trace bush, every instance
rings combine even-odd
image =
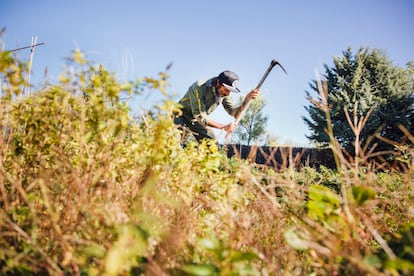
[[[403,174],[379,173],[361,170],[357,175],[352,171],[316,170],[309,168],[295,171],[288,168],[277,172],[234,158],[230,159],[213,143],[190,144],[182,149],[178,143],[179,134],[172,121],[171,115],[177,106],[167,99],[139,119],[132,119],[128,106],[120,100],[122,95],[158,90],[166,95],[168,75],[161,73],[155,78],[144,78],[139,82],[119,83],[109,71],[86,60],[81,52],[75,51],[68,68],[62,75],[58,85],[48,85],[29,96],[23,97],[25,65],[5,52],[1,53],[0,68],[3,79],[0,125],[3,131],[0,154],[0,268],[3,275],[80,275],[167,275],[264,275],[354,273],[407,273],[412,271],[412,259],[407,252],[400,254],[395,250],[412,246],[412,240],[403,223],[413,219],[412,206],[412,178],[409,170]]]

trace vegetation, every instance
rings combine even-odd
[[[258,143],[263,142],[266,138],[266,127],[268,119],[268,116],[263,113],[263,110],[266,104],[265,99],[260,97],[260,98],[253,100],[246,111],[244,115],[240,120],[238,127],[233,134],[233,135],[240,144],[249,145],[253,143]],[[240,104],[243,100],[243,98],[240,98]]]
[[[405,143],[407,136],[401,131],[400,126],[404,126],[410,133],[414,132],[414,79],[412,64],[407,64],[407,70],[394,65],[380,49],[366,49],[360,48],[355,55],[349,48],[341,57],[334,58],[334,64],[332,68],[325,65],[325,75],[328,94],[327,101],[330,111],[331,122],[333,129],[333,135],[340,145],[352,155],[360,143],[366,152],[371,150],[380,151],[393,150],[393,145],[389,141],[397,143]],[[309,114],[309,118],[304,118],[305,123],[309,126],[311,133],[308,138],[316,142],[328,144],[331,140],[326,131],[327,122],[325,112],[312,102],[306,108]],[[320,94],[316,79],[310,85],[312,91]],[[356,125],[352,120],[356,115],[365,125]],[[354,140],[357,132],[358,141]],[[311,93],[307,92],[308,97],[311,97]]]
[[[277,170],[248,163],[242,160],[228,159],[213,143],[191,144],[184,148],[179,147],[179,134],[172,121],[171,114],[177,106],[167,99],[138,120],[132,119],[128,105],[119,101],[123,94],[160,92],[166,94],[168,75],[161,73],[156,78],[146,77],[135,82],[119,83],[111,72],[86,60],[80,51],[75,51],[57,85],[47,85],[28,97],[20,96],[26,84],[23,77],[27,67],[9,53],[1,51],[0,70],[2,84],[0,108],[0,125],[2,132],[0,145],[0,274],[5,275],[327,275],[408,275],[414,271],[413,170],[412,158],[414,137],[406,133],[412,144],[398,150],[403,151],[399,158],[404,170],[374,171],[365,163],[353,162],[342,155],[336,143],[332,142],[341,170],[303,168],[297,171],[290,167]]]

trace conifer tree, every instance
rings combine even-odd
[[[376,49],[360,48],[354,55],[349,47],[341,57],[334,58],[332,68],[325,64],[324,81],[327,87],[328,94],[327,101],[332,124],[334,138],[339,142],[342,147],[351,153],[355,153],[355,134],[346,117],[346,110],[352,123],[355,118],[359,119],[363,117],[368,118],[360,134],[360,145],[367,150],[376,144],[376,150],[385,150],[394,147],[382,139],[378,139],[378,135],[395,142],[402,142],[405,138],[398,125],[402,125],[412,133],[414,133],[414,124],[413,63],[407,63],[407,69],[396,66],[390,61],[383,51]],[[312,133],[306,137],[314,142],[325,144],[329,142],[329,137],[326,132],[327,122],[325,114],[313,100],[305,109],[309,112],[309,117],[302,117]],[[311,91],[318,93],[317,80],[313,80],[310,84]],[[311,92],[306,91],[308,98],[313,99]]]

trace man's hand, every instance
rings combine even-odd
[[[228,124],[223,127],[222,126],[222,130],[226,131],[227,133],[231,133],[235,131],[238,125],[236,122],[233,122]]]
[[[260,96],[260,90],[258,89],[253,89],[255,90],[251,90],[246,96],[243,101],[242,105],[240,107],[241,110],[245,109],[245,107],[250,100],[255,99]]]
[[[255,98],[259,97],[260,93],[260,90],[258,89],[253,89],[255,90],[251,90],[246,96],[246,100],[251,99],[257,99]]]

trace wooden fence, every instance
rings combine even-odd
[[[228,157],[235,157],[248,160],[249,162],[263,165],[279,169],[287,168],[293,166],[297,169],[304,166],[312,167],[318,169],[322,166],[333,169],[335,168],[335,163],[331,149],[304,148],[294,147],[280,147],[258,146],[254,145],[252,146],[248,146],[237,144],[230,144],[222,146],[226,152]]]

